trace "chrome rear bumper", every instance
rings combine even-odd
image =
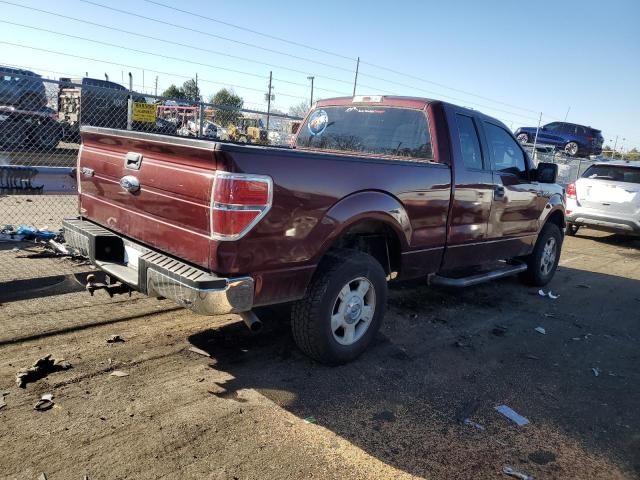
[[[65,240],[70,246],[89,258],[92,263],[110,276],[149,296],[168,298],[180,305],[202,315],[216,315],[246,312],[253,308],[254,280],[250,277],[224,278],[190,265],[120,236],[90,221],[79,219],[66,219],[63,223]],[[138,257],[128,262],[125,253],[125,246],[134,249],[140,253]]]

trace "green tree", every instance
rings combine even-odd
[[[309,103],[305,101],[302,102],[289,108],[289,115],[299,117],[304,117],[310,108]]]
[[[184,91],[184,98],[190,101],[196,102],[200,102],[202,99],[200,90],[195,80],[191,79],[184,82],[182,88],[183,93]]]
[[[224,107],[222,108],[217,108],[214,114],[214,122],[225,126],[231,123],[235,123],[241,115],[240,111],[245,101],[231,89],[223,88],[209,98],[209,103],[213,104],[216,107]]]
[[[179,87],[178,88],[175,84],[171,84],[162,94],[163,97],[166,97],[174,99],[185,99],[185,93],[183,89]]]

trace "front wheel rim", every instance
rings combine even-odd
[[[376,304],[375,290],[373,285],[366,277],[357,277],[346,283],[339,292],[331,311],[331,329],[333,337],[340,345],[347,346],[355,344],[366,334],[373,320]]]
[[[552,271],[556,261],[557,251],[557,243],[555,238],[551,237],[547,241],[544,246],[540,265],[540,269],[542,274],[546,276]]]
[[[520,134],[517,138],[517,140],[521,143],[527,143],[528,141],[528,136],[525,134]]]

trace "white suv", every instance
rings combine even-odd
[[[590,166],[576,182],[568,185],[566,189],[566,207],[567,233],[574,236],[581,226],[617,233],[635,235],[640,235],[640,162],[619,161],[597,162]]]

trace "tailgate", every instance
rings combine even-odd
[[[209,218],[211,189],[217,165],[214,153],[215,142],[186,139],[135,132],[92,127],[82,127],[82,144],[78,161],[78,177],[80,196],[80,211],[82,216],[144,244],[204,267],[209,267],[210,222]],[[139,190],[134,188],[139,181]]]

